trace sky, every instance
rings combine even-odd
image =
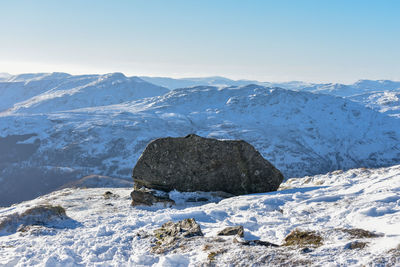
[[[385,79],[400,80],[400,1],[394,0],[245,0],[141,0],[85,0],[1,0],[0,5],[0,71],[14,74],[30,72],[67,72],[73,74],[122,72],[126,75],[176,77],[222,76],[234,79],[255,79],[261,81],[285,81],[298,80],[312,82],[337,82],[350,83],[360,79]]]

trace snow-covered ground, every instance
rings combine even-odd
[[[0,241],[0,264],[7,266],[25,266],[29,265],[52,266],[194,266],[213,264],[220,266],[248,266],[253,265],[286,266],[290,265],[341,266],[400,266],[400,165],[377,169],[354,169],[346,171],[337,171],[323,175],[292,179],[281,185],[282,191],[234,197],[216,203],[196,204],[181,204],[168,208],[160,207],[131,207],[129,194],[132,188],[66,189],[6,208],[0,209],[0,220],[41,204],[61,205],[69,218],[26,228],[22,231],[1,232]],[[176,249],[159,254],[150,252],[155,240],[151,236],[153,231],[168,221],[177,221],[193,217],[200,225],[205,236],[189,238]],[[295,247],[280,247],[246,246],[233,242],[233,237],[216,238],[216,233],[224,227],[243,224],[245,231],[244,239],[268,241],[279,245],[283,243],[285,236],[295,229],[314,231],[323,238],[321,246],[307,249]],[[380,236],[373,238],[352,237],[342,229],[365,229]],[[350,244],[356,241],[360,244],[366,243],[366,247],[350,249]],[[106,191],[110,191],[114,194],[107,198],[103,197]],[[180,198],[181,194],[174,192],[171,196],[176,199]]]

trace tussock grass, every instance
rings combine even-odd
[[[302,231],[298,229],[295,229],[285,237],[283,246],[301,246],[299,247],[307,246],[311,246],[318,247],[322,245],[323,238],[314,231]]]

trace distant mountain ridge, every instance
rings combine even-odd
[[[297,81],[281,82],[266,82],[254,80],[234,80],[227,78],[218,76],[212,77],[179,78],[158,77],[140,76],[140,78],[151,83],[165,87],[172,90],[179,88],[199,86],[205,85],[221,87],[232,86],[241,86],[251,84],[255,84],[270,87],[279,87],[291,90],[302,90],[312,92],[321,92],[334,94],[340,96],[346,96],[373,91],[391,90],[400,90],[400,81],[382,80],[359,80],[352,84],[330,83],[317,83]]]
[[[189,78],[175,79],[171,78],[149,77],[140,77],[148,82],[156,84],[172,89],[205,85],[221,87],[234,86],[241,86],[249,84],[255,84],[270,87],[279,87],[291,90],[334,95],[347,98],[353,101],[358,102],[368,107],[387,114],[391,116],[400,117],[400,81],[382,80],[360,80],[352,84],[328,83],[308,83],[299,81],[283,82],[263,82],[252,80],[232,80],[227,78],[221,77]]]
[[[78,75],[74,76],[66,73],[41,73],[39,74],[24,74],[11,76],[5,81],[0,82],[0,112],[4,111],[24,113],[45,113],[87,107],[117,104],[128,101],[165,94],[170,90],[144,81],[137,77],[127,77],[121,73],[114,73],[102,75]]]

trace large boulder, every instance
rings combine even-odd
[[[199,191],[221,191],[236,195],[274,191],[278,188],[284,177],[278,169],[260,155],[254,147],[242,140],[221,140],[205,138],[192,134],[185,137],[177,138],[163,138],[157,139],[148,144],[133,170],[133,177],[136,189],[144,187],[168,192],[174,190],[190,192]]]

